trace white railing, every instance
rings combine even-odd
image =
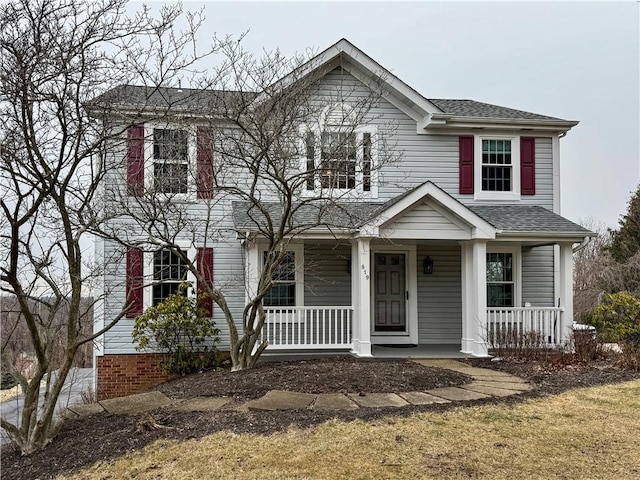
[[[539,343],[546,346],[561,345],[563,340],[562,323],[563,308],[553,307],[531,307],[499,308],[487,308],[488,340],[489,345],[510,344],[526,341],[526,335],[536,335],[537,339],[528,339],[534,343]]]
[[[267,339],[269,343],[268,350],[285,349],[335,349],[348,348],[352,347],[351,334],[353,307],[349,306],[334,306],[330,307],[265,307],[266,320],[262,330],[262,340]]]

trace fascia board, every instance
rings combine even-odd
[[[427,129],[450,128],[468,128],[507,129],[521,129],[528,128],[533,130],[537,130],[561,132],[566,132],[580,123],[576,121],[539,120],[527,119],[502,119],[483,117],[461,117],[451,116],[444,124],[441,122],[430,122],[424,127]]]

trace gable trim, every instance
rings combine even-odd
[[[361,226],[360,231],[360,236],[379,236],[380,229],[422,201],[428,198],[434,201],[429,204],[456,225],[460,225],[460,220],[471,228],[471,239],[483,239],[490,240],[495,239],[497,231],[493,226],[430,181],[428,181],[408,192],[397,201],[393,202],[373,219]]]

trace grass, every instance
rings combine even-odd
[[[150,479],[164,478],[181,479],[205,478],[262,479],[333,479],[337,478],[364,479],[376,478],[393,479],[435,478],[538,479],[558,478],[621,479],[640,479],[640,441],[640,380],[625,383],[572,391],[559,395],[531,401],[511,407],[499,405],[454,409],[445,413],[425,413],[402,419],[389,418],[371,423],[331,421],[313,429],[303,430],[291,428],[287,433],[269,436],[218,434],[186,442],[160,441],[109,464],[98,464],[68,478],[96,480],[123,478]]]

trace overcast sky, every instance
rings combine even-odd
[[[310,48],[322,50],[344,37],[427,98],[467,98],[581,122],[561,142],[561,206],[563,215],[575,221],[591,217],[612,227],[626,210],[627,201],[640,182],[640,60],[640,10],[637,1],[597,3],[557,2],[546,3],[498,2],[321,2],[209,2],[204,4],[208,24],[201,41],[207,42],[206,34],[237,34],[248,31],[244,46],[255,53],[278,48],[287,55]],[[185,9],[196,9],[203,3],[186,1]]]

